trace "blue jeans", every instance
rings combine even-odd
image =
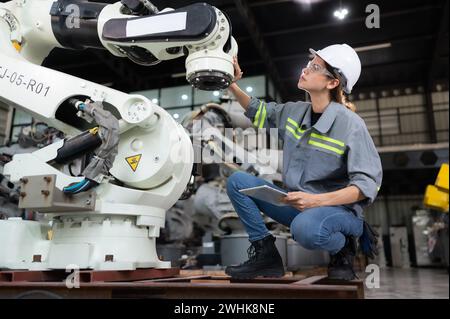
[[[361,236],[363,229],[363,219],[355,216],[351,210],[343,206],[327,206],[307,209],[302,212],[291,206],[277,206],[248,196],[239,192],[240,189],[266,185],[279,189],[280,188],[262,179],[246,173],[240,172],[236,172],[229,177],[227,181],[227,193],[249,236],[251,242],[262,239],[270,234],[260,213],[261,212],[278,222],[289,227],[294,240],[306,249],[315,250],[324,250],[330,252],[333,256],[345,246],[345,236],[352,235],[356,237]]]

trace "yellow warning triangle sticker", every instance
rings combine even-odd
[[[136,155],[125,158],[127,162],[133,171],[135,172],[139,164],[140,160],[142,156],[142,154],[137,154],[139,155]]]

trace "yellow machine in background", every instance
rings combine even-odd
[[[434,185],[428,185],[426,189],[424,200],[424,205],[429,208],[439,211],[447,213],[449,212],[449,165],[444,163],[441,167]]]

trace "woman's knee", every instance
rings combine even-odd
[[[231,189],[235,190],[239,188],[239,186],[242,182],[242,181],[245,177],[247,174],[238,171],[234,173],[230,176],[227,179],[226,186],[227,184],[227,190],[231,190]]]
[[[232,190],[237,191],[241,189],[258,186],[258,185],[262,185],[264,183],[263,181],[259,181],[258,178],[250,174],[243,172],[239,171],[232,174],[232,175],[227,178],[227,190],[230,191]]]
[[[300,213],[292,222],[290,226],[291,232],[294,240],[298,242],[301,246],[307,249],[316,249],[320,248],[319,243],[320,245],[320,234],[318,229],[318,225],[317,225],[307,216]]]

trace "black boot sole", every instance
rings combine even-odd
[[[225,273],[235,279],[253,279],[257,277],[274,278],[279,278],[284,276],[285,274],[284,270],[276,269],[265,269],[263,270],[246,273],[230,273],[226,270],[225,269]]]
[[[357,278],[352,272],[344,271],[334,271],[330,273],[328,273],[328,279],[331,280],[349,281],[353,280]]]

